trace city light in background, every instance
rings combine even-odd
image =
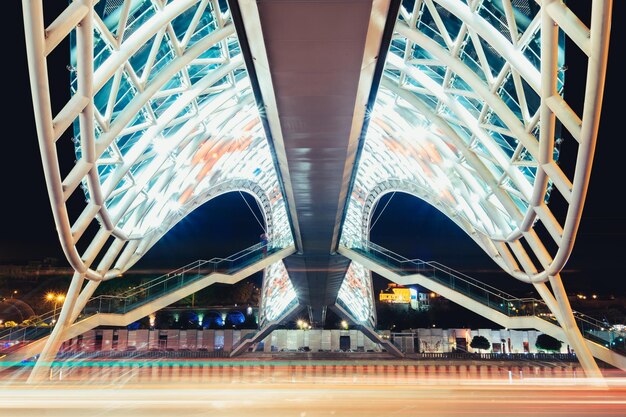
[[[48,292],[45,296],[45,300],[48,302],[53,304],[53,311],[51,320],[51,324],[52,324],[56,323],[57,317],[57,307],[62,304],[65,299],[65,294],[61,293]]]

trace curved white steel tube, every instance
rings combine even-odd
[[[207,0],[180,0],[163,5],[157,1],[134,3],[127,1],[121,6],[115,34],[94,11],[93,0],[78,0],[70,3],[63,13],[46,29],[43,23],[43,5],[41,0],[23,0],[25,25],[33,98],[43,163],[55,220],[63,250],[71,266],[89,280],[99,281],[114,278],[126,270],[173,225],[196,207],[199,201],[205,202],[223,192],[224,186],[207,188],[209,180],[220,180],[230,190],[248,191],[261,201],[266,220],[274,219],[280,227],[276,242],[285,240],[290,233],[282,195],[276,195],[276,173],[260,123],[246,117],[255,111],[248,84],[235,82],[241,78],[243,65],[229,11],[222,12],[218,4]],[[47,73],[46,58],[70,33],[75,33],[76,64],[73,96],[56,118],[52,116]],[[80,141],[78,162],[66,178],[61,179],[55,143],[76,118]],[[144,196],[150,190],[169,193],[166,198],[175,199],[178,194],[168,184],[175,178],[182,188],[193,176],[197,177],[181,203],[194,202],[179,211],[152,203]],[[82,182],[89,202],[72,225],[65,203]],[[242,150],[253,152],[262,170],[259,184],[249,189],[235,187],[239,180],[249,181],[252,170]],[[102,226],[84,254],[79,254],[75,244],[96,219]],[[140,234],[128,224],[130,216],[140,225],[143,217],[155,215],[167,217],[158,222],[160,232],[150,225]],[[234,173],[247,173],[239,177],[214,177],[212,166],[227,169]],[[215,137],[228,123],[233,131],[240,131],[243,138]],[[166,154],[159,153],[157,142],[170,139]],[[89,266],[103,249],[104,253],[96,271]],[[206,149],[221,157],[214,162],[206,162]],[[105,108],[96,109],[96,101],[105,97]],[[144,62],[138,61],[142,50],[149,50]],[[230,117],[221,119],[221,125],[212,122],[228,112]],[[240,144],[254,142],[254,146],[240,148]],[[151,117],[142,125],[135,120]],[[188,21],[179,20],[183,14],[190,17]],[[199,117],[184,114],[188,109]],[[177,130],[175,139],[168,137]]]
[[[588,184],[599,120],[606,67],[612,2],[593,2],[591,28],[587,28],[565,5],[557,0],[544,0],[534,20],[528,20],[525,32],[518,32],[513,3],[503,1],[503,11],[508,22],[508,30],[515,33],[505,38],[502,28],[493,27],[481,10],[489,6],[479,3],[471,6],[459,0],[435,0],[424,3],[416,2],[412,12],[402,9],[396,28],[398,39],[406,39],[405,53],[391,51],[387,59],[387,68],[396,71],[395,80],[386,73],[382,84],[411,105],[447,136],[444,142],[452,144],[463,156],[459,160],[475,169],[474,176],[492,189],[489,197],[497,199],[517,226],[501,236],[472,224],[461,227],[472,236],[478,229],[491,244],[481,246],[511,275],[525,282],[545,282],[562,270],[572,250]],[[561,97],[559,73],[559,24],[565,35],[570,37],[589,56],[583,116],[579,118]],[[556,119],[569,131],[579,144],[574,178],[568,178],[554,161]],[[465,128],[487,148],[493,160],[504,173],[501,177],[484,165],[486,156],[478,154],[472,145],[458,135],[458,126]],[[563,224],[559,223],[546,203],[550,182],[569,204]],[[515,114],[500,92],[509,76],[513,79],[522,116]],[[513,165],[520,152],[528,152],[536,162],[534,176],[529,178]],[[520,142],[510,158],[490,135],[488,131],[511,136]],[[492,75],[480,42],[484,42],[504,62],[496,78]],[[524,52],[531,41],[541,34],[541,68],[536,68]],[[534,229],[536,221],[541,222],[559,248],[550,254]],[[508,178],[520,193],[526,208],[523,212],[510,201],[513,190],[505,192],[501,184]],[[438,10],[444,10],[459,19],[461,25],[456,36],[449,33]],[[523,81],[530,87],[541,101],[534,115],[528,112]],[[470,113],[459,100],[462,95],[478,101],[483,107],[478,117]],[[373,189],[376,196],[383,195],[379,185],[367,181],[360,184],[358,202]],[[472,68],[463,61],[467,56],[461,56],[466,44],[472,41],[478,57]],[[495,113],[506,128],[484,125],[481,121],[486,109]],[[520,267],[519,263],[532,263],[529,252],[537,258],[542,266],[533,270]],[[467,190],[463,188],[448,189],[456,200],[467,199]],[[366,230],[371,206],[367,207],[354,203],[365,210],[361,216],[361,229]],[[451,88],[451,80],[460,77],[471,91]],[[400,125],[387,134],[398,137],[396,146],[403,146],[399,136],[404,134]],[[439,79],[431,78],[441,73],[429,69],[430,65],[444,67],[447,73]],[[415,59],[410,45],[417,46],[426,53]],[[469,177],[459,172],[469,190],[475,190]],[[438,208],[454,219],[455,211],[438,204]],[[457,117],[456,127],[441,128],[451,122],[449,113]],[[438,200],[420,191],[418,197],[432,201]],[[419,26],[427,7],[430,20]],[[437,164],[423,160],[429,170],[437,169]],[[376,168],[370,165],[359,168],[375,173]],[[522,238],[528,243],[529,254],[521,243]],[[446,109],[445,118],[440,117],[440,108]],[[387,161],[387,165],[402,163],[399,157],[395,162]],[[439,155],[443,157],[446,151],[439,149]],[[420,64],[430,72],[421,71]],[[376,107],[371,117],[376,118]],[[434,2],[443,9],[434,8]]]

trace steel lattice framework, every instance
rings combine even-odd
[[[67,312],[59,317],[58,329],[72,323],[100,282],[118,277],[135,263],[173,226],[196,208],[213,198],[227,192],[246,192],[255,198],[264,216],[269,249],[293,246],[291,227],[270,146],[265,135],[228,7],[222,2],[205,0],[100,2],[91,0],[75,0],[46,28],[42,0],[24,2],[29,65],[39,140],[46,179],[56,225],[65,255],[76,272],[68,293]],[[71,49],[71,97],[58,113],[53,113],[48,79],[47,58],[68,36]],[[66,176],[61,173],[56,142],[72,127],[77,162]],[[86,206],[77,218],[71,218],[66,202],[79,194],[86,196]],[[83,253],[76,248],[81,238],[89,240]],[[95,234],[86,233],[90,226],[98,228]],[[84,278],[91,282],[81,292]]]
[[[408,0],[401,2],[390,43],[380,81],[374,80],[375,100],[365,116],[357,98],[351,138],[363,128],[346,200],[338,202],[346,210],[335,226],[341,230],[339,249],[360,247],[367,243],[373,209],[384,193],[405,191],[430,203],[458,224],[498,265],[515,278],[534,285],[562,325],[588,372],[595,372],[577,331],[559,274],[572,251],[589,182],[602,101],[610,31],[611,1],[592,1],[590,26],[585,25],[561,0]],[[140,259],[169,229],[204,202],[228,191],[251,193],[262,209],[271,247],[294,247],[293,204],[288,207],[285,196],[291,196],[287,167],[265,136],[282,137],[275,108],[260,115],[255,98],[275,103],[269,80],[255,93],[228,6],[224,0],[74,0],[48,27],[44,25],[43,0],[23,0],[30,75],[39,142],[54,217],[65,256],[76,272],[52,340],[72,322],[99,282],[119,276]],[[372,326],[376,321],[370,272],[353,261],[339,292],[338,303],[349,310],[355,321]],[[287,310],[296,296],[282,260],[265,270],[261,321],[271,321]],[[71,49],[71,97],[55,115],[52,109],[46,59],[68,36]],[[565,99],[564,48],[567,41],[588,58],[583,110],[578,113]],[[56,142],[72,129],[77,161],[69,173],[61,174]],[[564,128],[577,146],[575,170],[565,173],[557,162]],[[81,214],[71,219],[66,202],[77,195],[86,196],[86,204]],[[547,205],[556,192],[566,208],[560,216]],[[371,23],[390,3],[378,0],[372,9]],[[268,79],[267,57],[259,56],[258,69]],[[366,69],[373,59],[368,45],[363,60]],[[250,33],[262,33],[254,22],[246,21]],[[83,238],[90,241],[82,254],[76,244]],[[239,0],[254,16],[254,3]],[[364,70],[361,78],[372,84],[372,73]],[[91,281],[80,294],[84,279]],[[51,341],[48,354],[57,351]],[[95,225],[96,235],[85,232]]]
[[[412,1],[412,9],[401,8],[381,87],[373,111],[343,231],[344,242],[367,239],[372,208],[379,197],[391,191],[401,191],[413,194],[429,202],[457,223],[507,272],[524,282],[545,282],[551,276],[559,273],[570,254],[588,181],[598,116],[598,86],[604,74],[606,27],[601,19],[606,2],[596,2],[594,33],[575,22],[562,3],[551,1],[524,11],[513,7],[511,1],[496,2],[441,0]],[[562,97],[564,34],[570,37],[590,57],[584,115],[577,115]],[[564,127],[578,143],[578,158],[574,174],[570,177],[557,165],[558,145],[562,140],[557,124]],[[568,205],[566,219],[558,220],[547,204],[551,192],[558,192]],[[536,231],[540,224],[559,247],[556,253],[549,253]],[[535,265],[530,258],[537,258],[541,264]],[[599,47],[590,47],[593,40]]]
[[[362,265],[357,262],[352,261],[349,266],[344,279],[338,293],[337,301],[341,305],[352,315],[352,319],[358,323],[365,324],[373,328],[376,324],[376,312],[374,302],[374,295],[370,272]]]
[[[285,311],[298,302],[296,293],[287,271],[283,262],[279,261],[264,269],[264,274],[260,310],[262,313],[259,318],[259,327],[262,328],[268,323],[279,319]]]
[[[348,206],[341,243],[348,247],[357,247],[368,239],[372,212],[380,197],[394,191],[406,192],[429,202],[465,230],[495,262],[514,277],[525,282],[542,283],[559,274],[572,250],[587,189],[597,130],[606,63],[611,2],[593,2],[591,28],[586,27],[561,1],[527,2],[506,0],[498,1],[417,0],[404,2],[400,10],[379,91],[372,112]],[[566,37],[589,58],[583,113],[578,115],[563,98],[564,72],[564,49]],[[560,129],[565,127],[578,146],[576,168],[570,176],[558,164],[559,146],[563,140]],[[548,205],[550,193],[558,192],[567,206],[565,218],[557,218]],[[551,253],[546,246],[553,246],[557,249]],[[553,239],[554,245],[544,239]]]
[[[52,114],[47,88],[38,89],[35,93],[39,136],[54,214],[64,251],[73,268],[90,280],[104,280],[114,278],[128,269],[175,224],[200,205],[220,194],[231,191],[244,191],[255,197],[263,211],[271,244],[286,247],[293,243],[285,205],[268,142],[265,137],[228,9],[221,10],[218,1],[128,1],[114,8],[107,2],[93,8],[91,1],[75,1],[47,28],[42,27],[41,2],[31,2],[30,17],[34,29],[30,35],[32,77],[47,85],[46,57],[65,36],[71,35],[72,97],[57,115]],[[61,176],[56,156],[56,141],[73,124],[77,163],[65,177]],[[77,219],[70,219],[65,203],[77,190],[86,195],[87,205]],[[75,246],[90,225],[97,221],[100,228],[85,253],[80,254]],[[100,253],[101,261],[94,269],[91,264]]]

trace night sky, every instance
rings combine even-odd
[[[21,2],[8,0],[3,6],[5,21],[0,29],[5,40],[4,73],[11,74],[4,80],[4,99],[9,106],[5,111],[1,171],[2,191],[0,242],[0,263],[19,262],[57,257],[62,265],[67,265],[58,241],[46,189],[35,130],[25,51]],[[611,49],[603,109],[592,177],[582,221],[574,251],[563,274],[567,287],[589,287],[591,282],[596,289],[622,294],[626,292],[626,281],[622,261],[626,255],[626,215],[619,198],[624,182],[623,159],[626,152],[626,144],[622,127],[623,75],[618,61],[623,53],[623,25],[617,24],[612,27]],[[372,239],[406,256],[438,261],[476,276],[497,280],[501,288],[518,287],[512,279],[498,272],[497,266],[455,225],[435,209],[412,197],[396,193],[372,230]],[[262,230],[239,194],[231,194],[209,202],[184,220],[153,248],[138,266],[174,268],[196,259],[228,255],[257,242]],[[567,56],[566,85],[570,86],[566,93],[567,100],[575,102],[582,93],[575,88],[583,83],[585,68],[577,63],[573,53]],[[58,94],[70,96],[66,89],[69,75],[65,67],[68,58],[54,56],[50,70],[58,88]],[[59,141],[59,151],[71,162],[73,155],[72,147],[66,137]],[[617,22],[626,10],[624,2],[617,0],[614,4],[613,20]],[[565,140],[563,151],[563,164],[569,157]],[[249,203],[256,209],[255,202],[248,196]],[[46,1],[45,5],[66,2]]]

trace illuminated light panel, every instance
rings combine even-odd
[[[372,284],[371,272],[362,265],[356,262],[352,261],[349,266],[344,279],[338,293],[338,300],[345,309],[350,312],[352,316],[358,323],[368,325],[372,327],[376,325],[376,317],[374,303]]]
[[[389,192],[407,192],[430,203],[460,226],[505,270],[518,278],[528,282],[533,272],[523,272],[511,253],[520,248],[519,240],[526,239],[537,257],[545,260],[543,244],[532,230],[539,219],[554,238],[558,239],[563,227],[545,207],[554,188],[570,199],[571,184],[557,165],[562,124],[541,116],[545,111],[542,83],[551,83],[553,90],[552,100],[563,99],[565,33],[557,29],[552,43],[542,40],[540,5],[524,0],[510,4],[505,1],[479,1],[472,5],[459,0],[402,1],[375,102],[368,116],[368,124],[342,227],[341,245],[355,248],[368,238],[372,211],[380,197]],[[542,74],[541,61],[542,49],[549,49],[554,58],[553,71],[549,76]]]
[[[259,315],[259,327],[263,328],[269,323],[279,318],[291,306],[298,302],[298,297],[282,260],[269,265],[264,271],[260,312]]]
[[[99,220],[120,242],[135,242],[124,247],[124,254],[115,266],[117,273],[127,270],[174,225],[206,201],[226,192],[245,192],[255,197],[263,213],[270,247],[285,247],[293,244],[291,226],[269,143],[266,138],[226,1],[199,1],[187,0],[165,3],[159,1],[141,0],[128,2],[101,1],[93,9],[93,49],[86,48],[85,34],[70,33],[71,59],[70,65],[72,101],[86,94],[93,97],[92,104],[73,120],[76,166],[63,185],[69,190],[79,184],[88,199],[84,215]],[[87,217],[72,229],[86,229]],[[98,273],[87,274],[89,278],[96,274],[106,275],[106,268],[99,268]]]

